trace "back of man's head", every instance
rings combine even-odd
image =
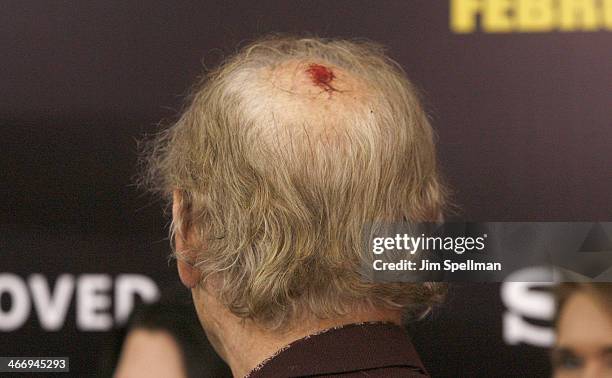
[[[380,46],[366,42],[273,36],[259,40],[243,48],[217,69],[207,74],[195,91],[181,118],[154,142],[148,156],[148,180],[160,191],[169,194],[176,190],[181,191],[180,216],[174,218],[172,229],[176,236],[189,232],[190,252],[176,257],[186,259],[201,271],[203,284],[214,281],[214,295],[233,313],[269,328],[281,328],[303,313],[322,318],[340,316],[358,307],[403,309],[409,312],[426,308],[439,299],[442,286],[434,284],[368,283],[359,273],[363,228],[369,223],[383,221],[436,221],[441,219],[446,196],[438,175],[432,130],[414,88],[398,65],[388,58]]]

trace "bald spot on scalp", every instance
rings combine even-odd
[[[338,66],[321,60],[311,59],[285,61],[272,67],[264,67],[257,75],[257,93],[245,94],[257,96],[250,103],[257,102],[255,118],[264,124],[286,125],[288,131],[300,132],[300,128],[311,135],[330,135],[331,131],[341,128],[345,130],[349,125],[354,124],[353,120],[357,117],[362,120],[371,115],[374,100],[373,91],[366,83]],[[328,70],[331,76],[317,77],[313,70]]]

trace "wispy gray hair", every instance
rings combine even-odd
[[[141,182],[170,199],[173,189],[182,192],[181,214],[172,221],[172,235],[192,234],[190,247],[196,258],[191,262],[202,271],[202,285],[214,277],[216,297],[238,316],[251,319],[268,328],[283,328],[302,311],[322,318],[342,315],[360,305],[403,309],[410,314],[421,313],[442,298],[445,285],[432,283],[374,283],[363,280],[359,273],[363,229],[368,223],[396,221],[437,221],[442,219],[447,196],[437,168],[433,131],[415,89],[399,65],[386,56],[384,48],[372,42],[280,36],[269,36],[247,45],[218,68],[206,74],[195,90],[179,120],[148,143],[143,156],[146,166]],[[318,98],[274,84],[274,71],[286,64],[326,64],[343,75],[351,90],[320,94]],[[318,106],[328,100],[332,107]]]

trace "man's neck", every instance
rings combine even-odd
[[[277,354],[281,349],[295,341],[310,335],[318,333],[327,329],[354,323],[383,321],[401,324],[401,315],[398,311],[371,310],[352,313],[346,316],[332,319],[312,319],[296,321],[285,332],[271,331],[262,328],[250,321],[246,321],[232,316],[228,317],[219,328],[215,330],[222,345],[218,345],[219,351],[231,368],[234,377],[243,377],[263,362]]]

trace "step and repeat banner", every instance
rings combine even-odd
[[[133,178],[137,171],[136,141],[174,119],[191,84],[205,68],[211,68],[247,40],[272,32],[304,33],[325,37],[364,38],[382,43],[420,90],[436,133],[440,162],[458,208],[457,219],[480,222],[585,222],[583,233],[576,238],[572,253],[596,240],[598,256],[609,268],[607,252],[612,198],[612,0],[476,0],[352,1],[164,2],[51,2],[29,0],[5,3],[0,14],[0,44],[4,50],[0,78],[0,194],[0,356],[69,356],[71,373],[81,376],[104,376],[117,347],[116,336],[136,304],[166,300],[189,304],[189,292],[180,285],[167,239],[168,213],[161,203],[134,188]],[[409,326],[415,344],[432,376],[550,376],[549,348],[553,342],[554,301],[544,276],[548,267],[521,266],[492,280],[452,279],[447,300],[428,317]],[[589,267],[579,273],[592,277],[605,271]]]

